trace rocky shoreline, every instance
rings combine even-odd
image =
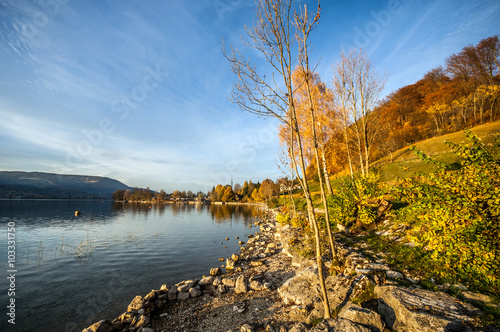
[[[158,290],[153,290],[145,296],[136,296],[123,314],[113,320],[103,320],[88,327],[83,332],[121,332],[234,331],[248,332],[255,331],[294,332],[305,331],[430,331],[499,331],[494,327],[481,327],[477,318],[482,313],[474,304],[481,306],[492,301],[484,295],[464,291],[469,301],[465,302],[445,293],[421,289],[414,276],[391,270],[383,256],[368,257],[355,248],[339,245],[339,250],[344,258],[343,266],[333,270],[330,262],[325,263],[333,274],[326,278],[329,299],[334,318],[322,321],[323,307],[321,302],[315,261],[294,254],[290,244],[296,241],[299,231],[287,225],[283,227],[276,223],[274,210],[266,210],[261,221],[256,222],[261,230],[244,242],[240,240],[241,252],[225,260],[225,273],[219,268],[211,269],[210,274],[197,279],[187,280],[171,286],[164,285]]]

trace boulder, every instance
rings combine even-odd
[[[220,268],[212,268],[210,271],[210,275],[213,276],[218,276],[222,274],[222,272]]]
[[[248,324],[245,324],[241,326],[240,331],[241,332],[252,332],[254,331],[252,327]]]
[[[124,313],[117,319],[123,324],[130,324],[132,321],[134,317],[134,314],[127,312],[128,313]]]
[[[202,286],[207,286],[213,284],[215,277],[213,276],[208,276],[203,278],[199,281],[199,285]]]
[[[135,317],[131,325],[133,327],[137,329],[138,329],[150,323],[150,318],[144,315],[140,315]]]
[[[152,290],[151,292],[147,294],[144,298],[144,302],[150,302],[156,299],[157,295],[156,290]]]
[[[226,291],[226,289],[224,285],[220,284],[217,288],[217,291],[220,293],[225,293]]]
[[[186,292],[179,292],[177,295],[177,299],[180,300],[187,300],[190,296],[190,295],[189,291],[184,291]]]
[[[235,267],[235,261],[231,258],[227,258],[226,263],[226,267],[225,265],[226,270],[233,270]]]
[[[235,254],[232,254],[231,259],[235,262],[239,260],[239,256]]]
[[[179,293],[184,292],[186,292],[196,284],[196,281],[190,280],[186,280],[188,281],[184,281],[179,284],[178,283],[177,290]]]
[[[93,324],[87,328],[82,331],[83,332],[112,332],[113,330],[113,324],[108,320],[102,320],[98,322]]]
[[[236,283],[234,279],[227,278],[223,278],[222,280],[222,284],[229,287],[235,287],[235,283]]]
[[[160,293],[161,292],[167,293],[169,290],[168,286],[165,284],[163,284],[160,289]]]
[[[314,327],[310,332],[371,332],[371,330],[364,326],[346,319],[340,318],[335,319],[328,319],[324,320]]]
[[[465,301],[466,301],[473,304],[474,305],[481,306],[487,304],[494,307],[499,308],[500,308],[498,304],[493,303],[493,302],[489,296],[483,294],[471,292],[469,291],[463,291],[461,293]]]
[[[374,311],[364,308],[351,302],[348,302],[347,305],[342,308],[338,315],[338,318],[343,318],[362,325],[369,328],[373,332],[382,332],[384,329],[384,324],[380,315]]]
[[[202,291],[196,287],[194,287],[189,289],[189,294],[191,298],[193,298],[198,297],[202,295]]]
[[[257,291],[264,289],[264,287],[261,282],[257,281],[258,280],[254,280],[250,282],[249,287],[251,289]]]
[[[401,273],[396,271],[388,270],[386,271],[386,275],[388,278],[395,279],[403,279],[404,277],[405,276]]]
[[[237,279],[235,285],[235,290],[236,294],[245,293],[247,292],[247,282],[246,278],[242,273]]]
[[[295,323],[288,332],[307,332],[308,330],[306,326],[302,323]]]
[[[142,308],[144,304],[144,299],[140,296],[136,296],[129,305],[127,309],[127,312],[131,312],[132,313],[137,314],[138,310]]]
[[[220,277],[216,277],[218,278],[215,278],[212,284],[215,286],[217,286],[221,285],[222,282]]]
[[[480,310],[469,304],[458,300],[456,298],[444,293],[416,288],[412,288],[392,286],[375,286],[375,294],[383,300],[379,302],[379,311],[383,316],[389,328],[395,331],[406,331],[410,332],[425,331],[473,331],[465,324],[473,322],[475,316],[480,314]]]
[[[317,295],[316,291],[314,290],[319,283],[317,273],[317,269],[310,267],[303,270],[295,276],[287,280],[278,290],[278,292],[283,302],[287,305],[293,304],[302,305],[313,305],[313,300]]]

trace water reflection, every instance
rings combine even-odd
[[[165,283],[169,285],[206,274],[212,267],[220,265],[219,257],[228,257],[240,249],[237,241],[224,241],[225,238],[243,238],[254,231],[247,226],[254,222],[259,214],[259,210],[252,206],[176,204],[126,204],[107,201],[19,201],[0,201],[0,224],[15,220],[16,226],[16,268],[19,272],[19,290],[16,289],[16,301],[19,305],[19,310],[16,314],[16,327],[20,331],[80,331],[94,322],[106,318],[117,317],[137,294],[145,295],[153,288],[158,288]],[[7,257],[7,235],[0,236],[0,257]],[[9,300],[6,292],[0,295],[0,305],[6,307]],[[5,278],[0,280],[0,289],[9,289]],[[6,323],[4,319],[0,324],[0,332],[7,329]],[[73,216],[76,210],[83,211],[80,217]],[[117,279],[120,283],[119,288],[115,284]]]
[[[199,214],[208,212],[214,222],[221,223],[230,222],[234,216],[248,218],[252,218],[259,217],[261,214],[260,210],[252,206],[240,205],[210,205],[198,204],[176,203],[134,203],[114,202],[112,204],[112,208],[115,213],[130,213],[147,215],[152,214],[162,216],[166,210],[170,210],[170,213],[174,216],[181,214],[185,216],[186,212]]]

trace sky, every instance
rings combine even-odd
[[[207,191],[217,184],[242,183],[249,179],[255,182],[270,178],[274,180],[284,175],[280,169],[280,147],[276,131],[278,123],[275,119],[261,118],[241,110],[228,99],[236,79],[221,51],[222,40],[233,45],[253,61],[262,73],[268,68],[260,55],[242,44],[241,37],[246,37],[245,26],[251,27],[255,18],[255,1],[237,0],[147,1],[129,0],[115,1],[79,0],[0,0],[0,171],[32,171],[101,176],[117,179],[128,185],[170,192],[177,190]],[[406,85],[414,83],[430,70],[444,64],[446,57],[485,38],[500,34],[500,2],[496,0],[471,1],[467,0],[358,0],[354,1],[321,1],[321,20],[311,36],[312,60],[322,80],[330,85],[334,64],[339,60],[341,49],[361,48],[367,53],[378,71],[388,77],[382,97]],[[313,9],[317,1],[301,1]]]

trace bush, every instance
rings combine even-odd
[[[334,194],[328,198],[328,206],[331,218],[334,223],[338,223],[350,228],[357,220],[365,224],[372,224],[377,218],[378,197],[382,194],[378,184],[379,177],[373,174],[371,174],[365,177],[357,175],[353,177],[349,176],[345,177],[343,181],[338,185]]]
[[[471,132],[465,131],[471,145],[447,143],[461,159],[458,169],[435,161],[413,148],[421,159],[434,164],[438,170],[434,173],[405,180],[399,190],[403,202],[409,205],[401,210],[399,217],[410,223],[413,227],[408,236],[413,242],[432,252],[431,259],[440,263],[442,270],[438,272],[444,277],[457,277],[463,281],[467,281],[484,290],[489,290],[498,295],[500,294],[500,224],[498,219],[500,215],[500,162],[494,158]]]

